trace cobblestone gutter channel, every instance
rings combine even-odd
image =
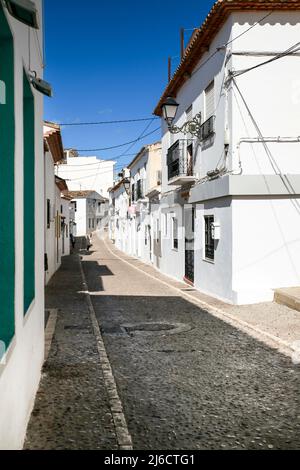
[[[110,368],[97,324],[91,312],[85,286],[82,277],[79,255],[64,258],[63,265],[47,287],[46,302],[48,309],[57,309],[57,322],[48,359],[44,365],[41,383],[27,433],[24,449],[28,450],[43,449],[100,449],[113,450],[130,446],[130,441],[125,431],[121,408],[115,390]]]

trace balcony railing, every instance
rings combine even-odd
[[[167,156],[168,176],[169,180],[180,177],[184,177],[193,179],[194,175],[193,162],[193,140],[178,140],[169,148]]]
[[[202,124],[200,128],[200,140],[202,141],[207,139],[212,136],[215,132],[215,116],[213,115]]]

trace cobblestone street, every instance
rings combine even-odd
[[[110,242],[99,241],[94,237],[90,253],[81,250],[82,264],[94,310],[99,324],[118,390],[134,449],[164,450],[209,449],[300,449],[300,424],[299,367],[293,365],[291,359],[203,310],[157,279],[151,278],[134,267],[139,262],[130,258],[130,264],[121,261],[120,256],[126,261],[128,257],[120,254]],[[77,253],[65,258],[63,266],[50,283],[47,293],[47,308],[58,308],[58,318],[49,357],[46,363],[35,407],[28,430],[25,449],[118,449],[118,443],[112,409],[105,385],[97,351],[97,343],[89,314]]]

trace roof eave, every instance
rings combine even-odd
[[[282,10],[287,11],[300,10],[300,0],[288,0],[284,2],[280,1],[270,1],[259,0],[255,1],[245,0],[219,0],[214,4],[207,17],[188,45],[183,58],[172,78],[162,95],[153,113],[161,118],[162,112],[162,105],[166,98],[170,96],[175,98],[178,92],[186,81],[190,76],[193,70],[203,55],[208,49],[212,41],[231,13],[242,11],[265,11]]]

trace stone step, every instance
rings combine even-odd
[[[284,288],[276,289],[274,295],[274,301],[277,303],[285,305],[289,307],[298,311],[300,311],[300,287],[291,287],[289,288]]]

